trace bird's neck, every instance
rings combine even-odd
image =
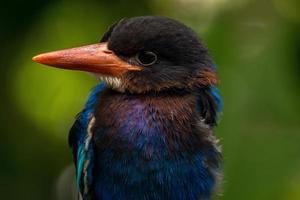
[[[199,133],[200,116],[196,111],[196,98],[195,94],[191,93],[174,92],[150,94],[136,94],[120,93],[107,88],[98,96],[99,100],[96,104],[95,111],[96,125],[95,129],[102,130],[102,134],[105,139],[99,140],[103,149],[109,144],[122,143],[124,150],[135,148],[140,145],[142,151],[148,152],[152,155],[159,155],[163,153],[168,154],[172,152],[193,151],[198,151],[208,145],[206,139],[206,133],[211,131],[208,126],[203,126]],[[156,145],[161,146],[158,149]]]
[[[106,89],[98,96],[99,100],[96,104],[96,110],[95,108],[96,118],[106,119],[112,123],[117,119],[127,118],[128,119],[138,115],[143,116],[141,120],[146,123],[153,117],[163,117],[161,118],[157,118],[157,124],[161,121],[168,121],[173,124],[184,123],[194,118],[194,109],[196,105],[196,98],[194,94],[186,92],[178,91],[155,93],[138,94],[122,93],[110,89]]]

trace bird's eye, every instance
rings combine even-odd
[[[137,54],[136,59],[141,65],[145,66],[149,66],[155,63],[156,63],[157,59],[157,55],[155,53],[148,51],[143,51],[145,52],[141,52]]]

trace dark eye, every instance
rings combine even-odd
[[[157,59],[157,55],[155,53],[148,51],[143,51],[145,52],[141,52],[137,54],[136,58],[139,63],[144,66],[149,66],[155,63],[156,63]]]

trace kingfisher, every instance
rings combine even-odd
[[[209,200],[219,184],[222,174],[222,156],[219,144],[214,134],[214,129],[217,124],[222,108],[222,100],[217,88],[218,81],[216,68],[208,50],[192,29],[177,21],[166,17],[156,16],[142,16],[123,19],[111,26],[103,36],[99,43],[45,53],[33,57],[33,61],[58,68],[83,71],[91,73],[99,80],[99,84],[93,89],[83,109],[78,115],[69,133],[69,144],[72,150],[76,171],[76,176],[79,198],[84,200]]]

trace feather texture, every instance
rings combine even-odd
[[[221,158],[220,151],[208,122],[215,122],[220,108],[220,98],[215,88],[210,88],[196,95],[188,93],[168,93],[160,95],[156,94],[151,95],[131,94],[120,93],[107,88],[101,84],[92,93],[84,109],[78,117],[70,134],[70,143],[73,149],[77,170],[77,181],[83,200],[94,199],[109,200],[113,199],[126,200],[161,199],[190,200],[207,199],[213,191],[217,181]],[[91,138],[87,132],[93,132]],[[92,124],[91,117],[95,120]]]

